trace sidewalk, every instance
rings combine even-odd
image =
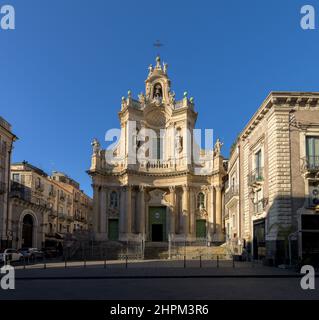
[[[78,262],[67,262],[66,268],[64,262],[30,265],[26,266],[25,270],[23,266],[16,267],[16,279],[53,279],[98,278],[146,278],[167,278],[171,277],[180,278],[231,277],[239,277],[248,278],[261,277],[265,278],[288,277],[298,277],[301,275],[292,270],[288,270],[271,267],[266,267],[259,264],[254,264],[246,262],[235,262],[234,267],[232,261],[219,261],[219,268],[216,261],[202,261],[202,267],[200,267],[200,262],[196,260],[186,261],[186,265],[184,269],[184,261],[165,261],[161,260],[139,261],[128,261],[127,267],[125,261],[107,261],[106,264],[102,261]]]

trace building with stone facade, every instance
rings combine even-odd
[[[10,205],[8,225],[11,234],[12,246],[16,248],[27,247],[35,247],[39,248],[56,246],[63,243],[65,236],[81,231],[88,230],[90,223],[92,208],[92,199],[83,192],[77,182],[62,173],[55,172],[50,176],[40,169],[24,161],[24,162],[12,164],[11,169],[11,184]]]
[[[175,102],[175,94],[171,89],[171,82],[167,74],[167,64],[162,65],[159,57],[157,57],[155,66],[150,65],[148,77],[145,82],[145,92],[139,95],[138,100],[133,99],[130,90],[127,97],[123,97],[119,117],[121,128],[121,137],[117,145],[107,150],[103,150],[96,138],[93,142],[92,164],[88,172],[92,179],[94,196],[93,223],[95,238],[99,241],[116,240],[125,241],[142,238],[150,242],[166,242],[168,238],[189,240],[204,239],[218,243],[224,242],[223,217],[223,179],[225,175],[224,160],[220,153],[221,143],[218,139],[213,150],[204,151],[198,146],[192,135],[188,135],[195,127],[197,115],[193,98],[188,99],[186,91],[182,100]],[[193,161],[196,152],[207,157],[201,162]],[[143,154],[137,161],[133,151],[139,147]],[[141,133],[151,128],[156,137]],[[109,155],[114,156],[115,162],[106,161]],[[136,139],[140,133],[145,140]],[[151,147],[142,148],[147,141]],[[166,128],[165,135],[160,133]]]
[[[281,261],[289,256],[303,258],[310,255],[318,255],[319,249],[319,93],[308,92],[271,92],[240,134],[232,149],[228,165],[228,181],[225,194],[225,220],[227,239],[229,243],[239,247],[244,247],[256,258],[265,258],[275,263]]]
[[[10,236],[9,231],[7,227],[7,223],[9,214],[9,201],[10,179],[10,171],[11,157],[14,141],[18,138],[11,132],[11,125],[7,121],[0,117],[0,248],[10,245]]]

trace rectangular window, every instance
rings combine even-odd
[[[259,168],[262,168],[262,153],[260,149],[255,155],[255,167],[258,171]]]
[[[254,178],[256,181],[260,181],[263,180],[263,170],[262,155],[262,151],[260,150],[256,153],[255,154],[255,163]]]
[[[319,136],[310,136],[306,137],[306,152],[308,168],[314,170],[315,170],[319,169]]]
[[[18,174],[14,173],[13,176],[13,181],[19,183],[20,181],[20,174]]]

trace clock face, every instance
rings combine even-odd
[[[155,218],[158,219],[160,218],[160,213],[156,212],[155,214]]]

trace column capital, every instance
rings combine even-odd
[[[98,190],[102,187],[101,186],[96,184],[92,184],[92,187],[94,191],[100,191]]]
[[[139,185],[138,187],[140,192],[144,192],[146,189],[146,185]]]
[[[133,185],[123,185],[122,187],[121,185],[121,189],[123,192],[127,192],[132,190]]]
[[[213,187],[217,190],[216,191],[220,192],[222,188],[222,186],[220,185],[216,185]]]
[[[176,191],[176,187],[174,186],[169,186],[169,189],[170,193],[174,193]]]
[[[188,185],[184,185],[182,186],[183,192],[188,192],[190,190],[190,186]]]

